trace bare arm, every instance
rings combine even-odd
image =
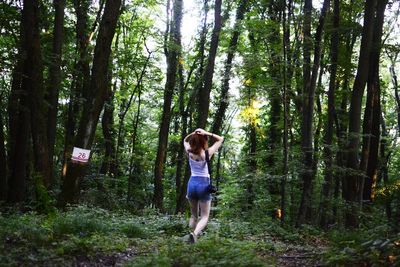
[[[189,141],[189,137],[195,133],[197,132],[195,131],[189,134],[185,137],[183,142],[184,144],[185,151],[188,152],[189,148],[190,150],[190,145],[188,139]]]

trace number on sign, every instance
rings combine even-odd
[[[85,159],[86,158],[86,154],[84,153],[79,153],[78,158],[81,159]]]

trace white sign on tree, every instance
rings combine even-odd
[[[74,147],[71,159],[74,161],[78,161],[80,162],[87,163],[89,159],[90,154],[90,150],[82,149],[83,148]]]

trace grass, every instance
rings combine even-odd
[[[276,265],[279,259],[279,255],[292,252],[301,253],[315,249],[310,238],[312,230],[306,229],[307,234],[302,234],[297,230],[283,228],[268,218],[248,221],[238,219],[224,220],[213,217],[197,244],[187,244],[186,239],[189,230],[187,224],[188,220],[183,216],[170,216],[153,213],[141,216],[135,216],[131,214],[122,212],[111,212],[106,210],[81,205],[72,207],[65,211],[57,211],[48,216],[32,213],[21,214],[15,213],[6,215],[0,213],[0,266],[40,265],[75,265],[79,262],[101,265],[113,265],[117,261],[122,262],[128,266],[267,266]]]

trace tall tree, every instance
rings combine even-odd
[[[266,142],[267,148],[270,152],[267,157],[266,162],[273,175],[277,175],[281,171],[275,166],[279,166],[277,163],[277,155],[276,151],[281,147],[281,126],[280,126],[282,106],[282,101],[280,91],[282,87],[282,75],[281,71],[282,67],[282,55],[281,46],[282,42],[281,33],[281,26],[282,14],[284,6],[284,1],[280,0],[273,0],[268,2],[268,14],[271,22],[268,26],[270,32],[268,33],[266,38],[268,43],[267,49],[269,54],[268,71],[271,81],[268,89],[270,102],[269,119],[270,117],[269,124],[267,131],[267,135]]]
[[[83,102],[87,101],[87,94],[90,83],[90,56],[88,47],[89,45],[89,34],[88,17],[90,2],[89,0],[74,0],[74,7],[77,19],[76,24],[76,45],[77,53],[79,54],[77,62],[74,63],[73,77],[71,85],[70,100],[68,106],[68,111],[65,129],[66,129],[65,136],[65,142],[64,147],[62,175],[65,176],[66,165],[71,154],[78,121],[81,115],[82,111]]]
[[[208,55],[208,59],[204,75],[203,76],[203,85],[199,91],[197,96],[198,106],[198,110],[197,127],[201,128],[205,128],[207,121],[209,112],[210,96],[211,91],[212,87],[212,81],[214,72],[215,60],[219,41],[219,37],[222,25],[221,18],[221,14],[222,0],[215,0],[214,11],[214,27],[212,33],[209,53]]]
[[[387,0],[382,0],[377,3],[375,20],[374,25],[374,35],[371,50],[371,55],[367,85],[367,100],[364,114],[363,129],[363,141],[362,156],[360,164],[360,170],[366,175],[361,179],[360,192],[360,199],[365,200],[372,201],[374,194],[373,189],[376,184],[378,172],[378,158],[379,150],[380,128],[380,116],[381,112],[380,103],[380,83],[379,74],[380,56],[383,30],[384,16]]]
[[[4,128],[3,117],[1,113],[0,116],[0,201],[5,201],[7,198],[7,160],[5,144]]]
[[[320,206],[320,223],[321,227],[326,227],[329,219],[327,219],[327,212],[330,199],[332,194],[333,176],[333,148],[332,150],[333,142],[334,127],[335,107],[335,91],[337,86],[336,77],[338,63],[339,43],[340,6],[340,0],[334,0],[333,15],[333,27],[330,42],[330,60],[331,64],[330,71],[330,77],[328,95],[328,113],[324,136],[324,153],[325,169],[324,182],[322,190],[322,200]]]
[[[90,83],[90,101],[85,105],[80,122],[78,131],[74,143],[76,147],[87,149],[91,148],[94,138],[96,127],[107,96],[107,85],[108,79],[107,77],[109,61],[111,52],[111,44],[115,33],[117,21],[120,13],[121,0],[115,0],[113,1],[106,1],[104,12],[101,20],[95,48],[94,53],[91,78]],[[75,201],[77,196],[79,180],[84,176],[87,165],[74,162],[68,160],[65,176],[64,175],[59,201],[59,205],[64,205]]]
[[[171,116],[171,107],[172,99],[176,82],[178,63],[178,55],[180,54],[181,44],[181,26],[182,18],[183,0],[175,0],[173,6],[173,16],[172,25],[170,29],[170,34],[166,56],[167,58],[167,76],[164,93],[164,100],[159,135],[157,154],[154,169],[154,191],[153,202],[156,208],[163,210],[163,188],[162,181],[168,141],[169,127]]]
[[[26,89],[22,85],[22,76],[24,60],[24,29],[26,23],[23,18],[21,25],[21,42],[17,60],[12,76],[12,80],[11,91],[8,103],[9,127],[8,141],[9,145],[8,161],[9,163],[9,178],[7,182],[7,200],[10,202],[19,202],[25,200],[26,196],[26,191],[27,169],[28,159],[27,154],[29,145],[28,145],[30,133],[30,114],[28,106],[28,101]]]
[[[348,227],[358,227],[358,209],[357,207],[359,191],[359,177],[358,170],[359,162],[358,158],[359,148],[359,138],[361,122],[361,110],[364,91],[368,76],[371,49],[373,36],[375,7],[377,2],[376,0],[366,0],[365,5],[364,23],[363,27],[360,51],[359,56],[357,72],[353,87],[349,113],[349,122],[348,126],[349,132],[347,144],[347,160],[346,167],[350,169],[345,177],[343,181],[343,191],[344,199],[350,207],[345,211],[345,225]]]
[[[217,111],[216,110],[214,121],[212,127],[212,132],[217,134],[221,134],[222,123],[225,117],[225,114],[229,104],[229,81],[230,83],[232,65],[236,50],[240,33],[241,33],[241,23],[244,17],[245,11],[246,11],[247,1],[241,0],[239,3],[236,13],[236,19],[232,34],[228,48],[228,52],[224,67],[224,71],[222,84]]]
[[[48,145],[51,172],[53,172],[52,168],[53,162],[54,147],[56,139],[57,116],[58,108],[59,92],[61,85],[61,65],[62,51],[63,37],[64,15],[65,0],[54,0],[53,5],[55,10],[54,27],[51,62],[50,67],[49,74],[48,89],[47,100],[49,104],[48,114],[47,119],[47,131]],[[51,185],[55,181],[50,181]]]
[[[311,68],[310,54],[312,45],[311,34],[311,21],[312,1],[305,0],[304,11],[305,15],[303,28],[304,32],[303,57],[304,58],[303,69],[303,102],[302,125],[302,147],[304,155],[304,168],[302,176],[303,182],[302,196],[297,221],[298,225],[305,222],[310,213],[311,207],[312,182],[315,175],[315,161],[313,153],[313,147],[312,143],[313,135],[313,120],[314,102],[316,86],[321,57],[321,47],[322,35],[325,21],[326,13],[330,5],[330,0],[324,0],[318,25],[316,31],[314,43],[314,60]]]
[[[23,15],[24,31],[24,50],[26,53],[26,57],[24,61],[24,66],[22,82],[22,86],[27,92],[30,100],[31,124],[32,137],[35,175],[39,175],[43,181],[44,185],[49,186],[51,178],[51,169],[47,132],[46,112],[44,102],[43,66],[41,51],[39,21],[39,1],[24,1]],[[35,69],[31,67],[35,65]]]

